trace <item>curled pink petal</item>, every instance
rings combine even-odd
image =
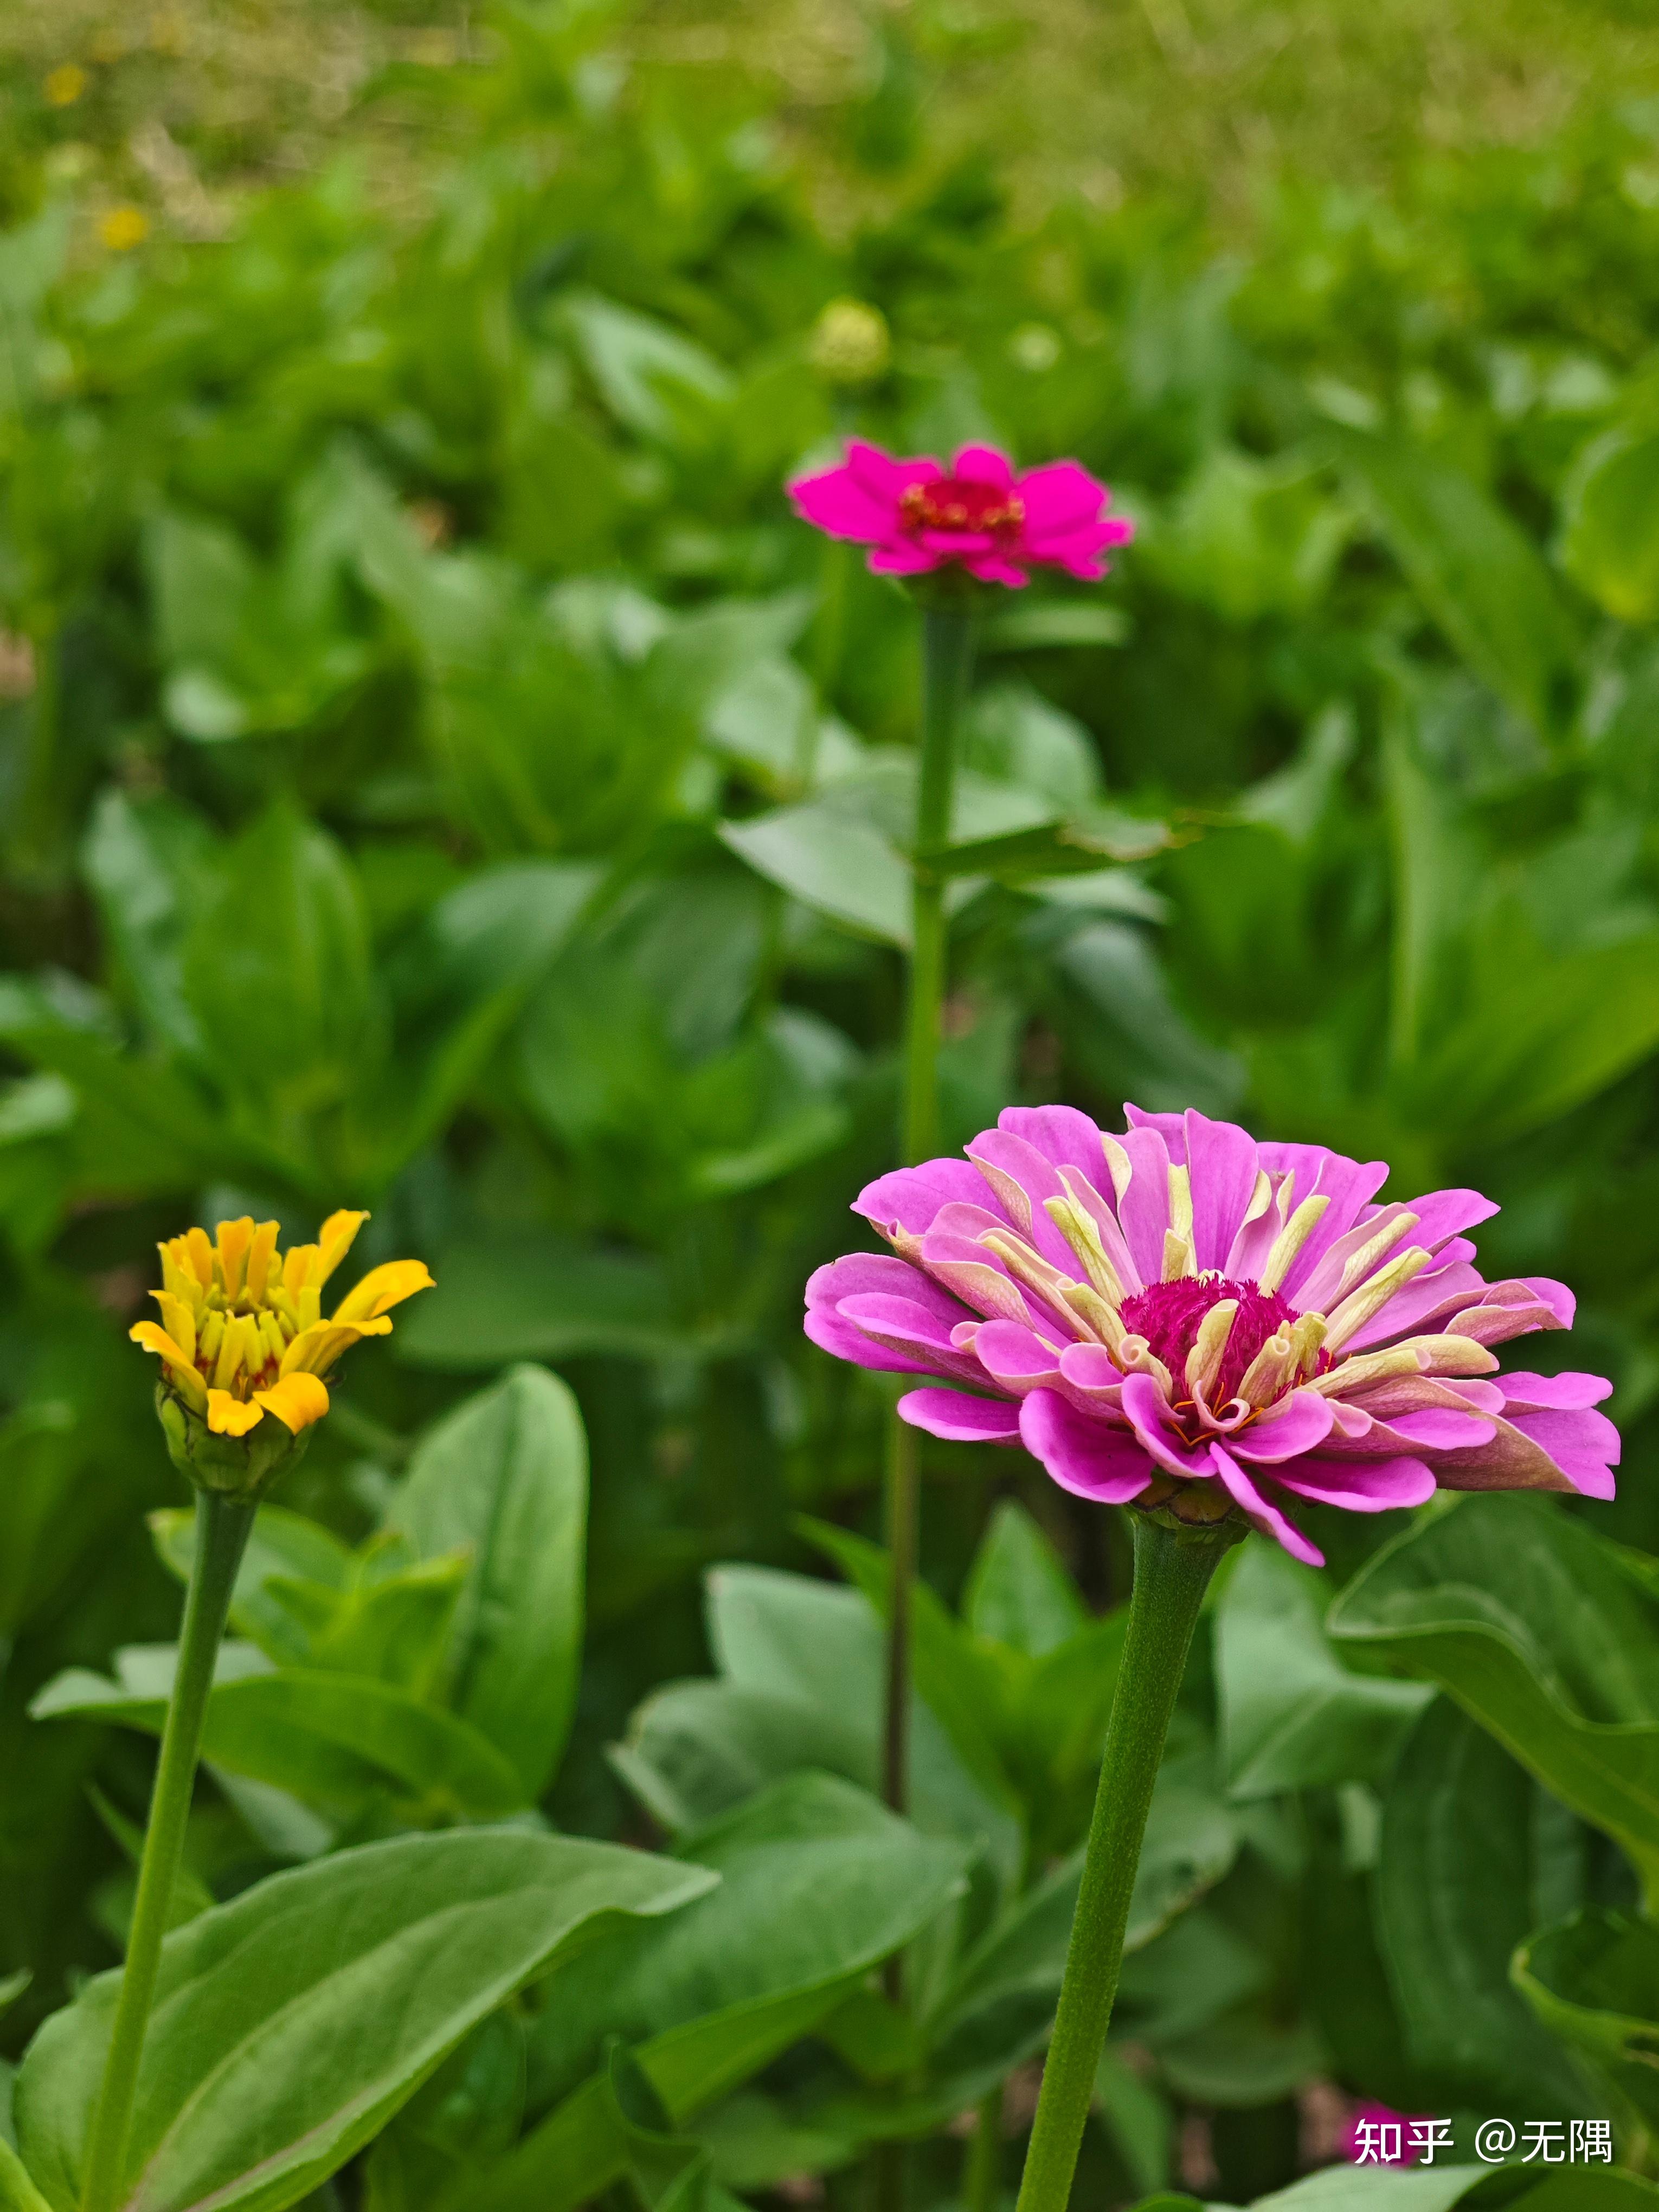
[[[1304,1564],[1316,1567],[1324,1565],[1324,1556],[1278,1508],[1267,1499],[1225,1449],[1218,1443],[1210,1447],[1220,1481],[1251,1524],[1272,1537],[1291,1555]]]
[[[1090,1422],[1055,1393],[1040,1390],[1024,1401],[1020,1410],[1020,1440],[1062,1488],[1100,1504],[1127,1504],[1149,1487],[1153,1472],[1146,1457],[1127,1434]]]
[[[1006,1401],[970,1395],[965,1392],[943,1389],[922,1389],[908,1392],[898,1401],[896,1411],[906,1422],[947,1441],[1012,1443],[1020,1439],[1019,1408]]]
[[[1352,1463],[1311,1455],[1291,1468],[1275,1470],[1274,1479],[1285,1488],[1312,1502],[1337,1505],[1351,1511],[1373,1512],[1425,1504],[1435,1492],[1434,1472],[1424,1461],[1407,1456]]]

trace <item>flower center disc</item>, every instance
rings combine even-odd
[[[1187,1360],[1207,1313],[1223,1299],[1237,1299],[1237,1307],[1214,1389],[1207,1394],[1207,1403],[1218,1409],[1237,1395],[1238,1384],[1259,1351],[1276,1333],[1297,1321],[1297,1311],[1279,1292],[1263,1293],[1254,1282],[1236,1282],[1213,1274],[1151,1285],[1126,1300],[1121,1310],[1126,1328],[1146,1340],[1149,1349],[1167,1367],[1181,1389]]]
[[[986,533],[1000,538],[1018,534],[1024,521],[1024,503],[1012,494],[990,485],[947,476],[933,482],[908,486],[898,501],[902,526],[914,532],[927,529],[954,532]]]

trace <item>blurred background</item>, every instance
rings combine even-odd
[[[361,7],[284,0],[10,5],[0,11],[0,1964],[36,1970],[0,2033],[12,2050],[75,1974],[112,1960],[120,1851],[87,1785],[141,1813],[143,1747],[89,1723],[37,1728],[25,1705],[58,1669],[172,1631],[177,1599],[142,1520],[173,1495],[125,1328],[144,1310],[156,1237],[246,1208],[303,1235],[337,1205],[369,1206],[368,1256],[419,1252],[440,1284],[353,1372],[287,1501],[355,1540],[375,1524],[421,1428],[510,1360],[550,1361],[578,1391],[593,1450],[590,1644],[576,1745],[550,1804],[563,1825],[641,1833],[605,1752],[653,1683],[705,1669],[701,1577],[720,1558],[811,1566],[793,1515],[873,1530],[883,1395],[801,1344],[801,1282],[855,1236],[847,1201],[892,1158],[907,782],[918,694],[915,617],[898,594],[790,519],[781,481],[853,430],[911,452],[988,435],[1028,462],[1075,453],[1139,527],[1108,584],[1009,593],[984,634],[958,834],[1032,836],[958,905],[945,1082],[953,1145],[1016,1100],[1198,1108],[1396,1164],[1389,1195],[1468,1180],[1504,1203],[1481,1241],[1486,1272],[1562,1275],[1582,1296],[1571,1362],[1613,1375],[1627,1457],[1603,1533],[1659,1549],[1659,33],[1638,0],[1024,0]],[[952,1598],[995,1498],[1020,1497],[1098,1607],[1126,1590],[1122,1533],[1008,1456],[927,1444],[925,1568]],[[1292,2093],[1322,2070],[1319,1990],[1285,1968],[1277,2074],[1251,2028],[1170,2092],[1223,2116],[1239,2191],[1276,2179]],[[1340,1575],[1388,1531],[1322,1530]],[[1064,823],[1109,824],[1079,866]]]

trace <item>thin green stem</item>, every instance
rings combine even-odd
[[[932,1156],[939,1142],[938,1058],[946,976],[946,924],[944,881],[927,866],[927,857],[948,842],[961,709],[966,697],[973,651],[973,617],[965,607],[930,608],[924,613],[923,720],[914,840],[913,933],[906,1024],[902,1148],[906,1164],[914,1164]]]
[[[1135,1570],[1130,1613],[1059,2003],[1018,2203],[1018,2212],[1065,2212],[1119,1978],[1128,1914],[1146,1821],[1169,1726],[1206,1588],[1234,1532],[1176,1527],[1138,1513],[1133,1516]]]
[[[141,2057],[172,1898],[185,1840],[205,1707],[237,1572],[256,1511],[253,1503],[206,1491],[198,1495],[194,1558],[180,1634],[177,1667],[155,1781],[124,1972],[88,2155],[81,2212],[112,2212],[121,2192]]]
[[[1000,2201],[1003,2093],[1000,2085],[979,2100],[975,2130],[969,2139],[964,2170],[963,2199],[964,2212],[996,2212]]]

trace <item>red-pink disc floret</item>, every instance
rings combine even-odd
[[[1297,1311],[1279,1292],[1264,1292],[1254,1283],[1214,1277],[1189,1277],[1153,1284],[1127,1298],[1121,1309],[1125,1328],[1145,1338],[1152,1352],[1168,1368],[1182,1395],[1184,1367],[1206,1314],[1221,1300],[1236,1299],[1238,1304],[1215,1389],[1207,1400],[1213,1407],[1222,1406],[1236,1395],[1239,1382],[1263,1344],[1297,1318]]]

